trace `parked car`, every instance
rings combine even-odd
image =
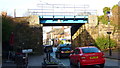
[[[71,44],[59,44],[58,47],[71,47]]]
[[[63,45],[64,46],[60,45],[62,46],[58,46],[56,51],[55,54],[56,58],[69,57],[70,54],[74,52],[73,51],[70,47],[67,47]]]
[[[67,45],[65,44],[60,44],[56,47],[58,48],[59,47],[65,47]]]
[[[74,53],[70,55],[70,59],[69,57],[70,61],[70,65],[78,65],[76,66],[81,67],[89,65],[98,65],[101,67],[99,68],[103,68],[105,63],[104,54],[96,47],[92,46],[88,46],[86,47],[79,47],[75,48]]]

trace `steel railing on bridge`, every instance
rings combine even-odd
[[[65,15],[63,16],[69,15],[70,17],[70,15],[74,16],[79,15],[96,15],[97,13],[97,11],[95,10],[89,9],[89,5],[82,5],[68,4],[38,4],[36,5],[40,8],[38,9],[28,9],[28,11],[30,14],[31,15]]]

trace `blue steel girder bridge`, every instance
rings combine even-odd
[[[74,26],[72,27],[73,31],[75,29],[76,31],[78,26],[79,27],[86,23],[89,23],[88,19],[89,17],[89,15],[96,15],[96,10],[93,10],[89,9],[89,5],[84,5],[68,4],[38,4],[36,5],[40,8],[38,9],[30,9],[28,10],[31,15],[38,15],[39,17],[39,23],[42,24],[44,25],[42,26]]]
[[[89,22],[88,21],[88,16],[67,16],[59,15],[56,15],[52,16],[39,16],[40,22],[42,24],[45,26],[48,26],[46,25],[51,26],[65,26],[66,25],[70,26],[74,24],[81,24]]]

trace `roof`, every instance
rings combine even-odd
[[[60,33],[60,35],[64,33],[64,29],[60,28],[55,28],[49,32],[48,31],[48,35],[50,33],[54,33],[55,35],[59,35]]]
[[[94,46],[86,46],[84,47],[77,47],[78,49],[89,48],[98,48]]]

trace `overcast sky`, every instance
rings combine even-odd
[[[52,4],[78,4],[82,5],[86,4],[90,6],[89,7],[90,9],[94,9],[97,10],[97,14],[100,15],[104,14],[102,13],[102,9],[105,7],[111,7],[116,4],[118,4],[118,3],[120,0],[0,0],[0,11],[6,11],[9,13],[7,14],[13,16],[14,9],[16,9],[17,14],[15,15],[20,16],[26,15],[25,14],[27,11],[27,9],[31,9],[38,8],[36,4],[42,3],[45,4],[45,3]]]

